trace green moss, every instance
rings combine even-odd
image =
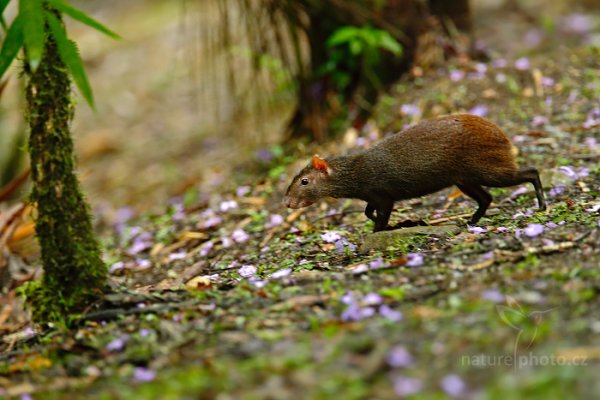
[[[107,270],[100,257],[99,244],[93,233],[90,210],[81,192],[76,174],[72,140],[69,126],[73,115],[73,105],[71,97],[71,82],[66,68],[59,55],[54,41],[49,35],[46,39],[43,59],[38,69],[34,72],[24,63],[25,75],[28,79],[26,90],[27,113],[30,130],[29,145],[33,185],[31,201],[37,204],[36,232],[40,244],[44,274],[41,285],[30,285],[25,293],[32,307],[34,319],[39,322],[64,321],[69,314],[83,311],[92,301],[100,296],[106,283]]]

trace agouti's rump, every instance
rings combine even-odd
[[[508,139],[496,125],[483,118],[471,115],[452,115],[422,122],[397,134],[383,140],[365,151],[344,156],[322,159],[315,155],[312,160],[292,181],[286,193],[284,204],[290,208],[305,207],[324,197],[363,199],[368,203],[364,213],[375,222],[375,231],[385,229],[389,220],[394,201],[412,198],[432,193],[455,184],[462,192],[476,200],[479,206],[470,223],[475,223],[483,216],[491,201],[491,196],[482,186],[507,187],[529,182],[534,185],[540,209],[545,209],[544,197],[537,170],[533,168],[518,169],[515,159],[516,150]]]

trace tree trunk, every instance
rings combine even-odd
[[[28,79],[26,90],[27,112],[30,131],[29,149],[31,158],[31,172],[33,183],[31,201],[37,204],[36,233],[40,244],[44,274],[41,285],[29,285],[25,294],[31,300],[34,320],[38,322],[67,322],[68,315],[84,310],[92,300],[99,297],[106,285],[107,269],[101,259],[99,244],[93,233],[90,210],[81,192],[75,169],[73,143],[70,132],[70,124],[74,109],[71,97],[71,82],[66,68],[59,55],[55,41],[47,31],[43,58],[37,70],[32,72],[25,61],[24,66],[25,75]]]

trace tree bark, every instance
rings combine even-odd
[[[74,110],[71,95],[71,82],[66,68],[59,55],[56,43],[46,28],[47,32],[43,58],[35,73],[24,63],[25,76],[28,80],[26,88],[27,113],[30,130],[29,148],[31,159],[31,172],[33,183],[31,201],[37,204],[36,232],[40,245],[44,273],[41,285],[32,285],[26,289],[26,295],[31,301],[34,320],[38,322],[66,322],[69,315],[81,311],[102,294],[106,285],[107,269],[100,256],[99,244],[93,233],[90,210],[81,192],[79,182],[75,172],[75,161],[70,126]]]

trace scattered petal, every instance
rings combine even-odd
[[[419,253],[408,253],[406,256],[407,259],[406,266],[411,267],[418,267],[423,265],[424,261],[424,260],[423,256]]]
[[[461,70],[452,70],[449,75],[450,80],[455,81],[453,82],[459,81],[463,79],[465,75],[465,72]]]
[[[239,228],[234,230],[231,236],[234,241],[238,243],[242,243],[245,242],[249,239],[249,236],[243,229]]]
[[[470,109],[469,112],[471,114],[479,116],[484,117],[488,114],[489,110],[487,106],[483,105],[476,105],[476,106]]]
[[[244,265],[239,268],[238,272],[242,277],[246,278],[255,275],[257,272],[257,267],[256,267],[252,265]]]
[[[542,224],[536,223],[532,223],[525,228],[524,227],[523,232],[526,236],[531,237],[536,237],[543,233],[544,231],[544,227]]]
[[[488,232],[488,230],[487,229],[475,226],[469,226],[468,228],[468,232],[475,234],[483,234]]]
[[[383,297],[377,293],[372,292],[365,295],[362,301],[363,304],[371,306],[379,305],[383,303]]]
[[[333,243],[341,239],[341,235],[336,231],[327,231],[323,234],[321,234],[321,238],[327,243]]]
[[[133,371],[133,378],[135,382],[148,382],[153,381],[156,377],[156,373],[154,370],[142,367],[136,367]]]
[[[451,374],[444,377],[441,382],[441,387],[449,396],[454,397],[458,397],[464,394],[466,389],[466,385],[462,379],[457,374]]]
[[[393,385],[395,393],[400,397],[404,397],[412,395],[421,391],[423,387],[423,382],[419,379],[410,377],[402,376],[398,376],[393,379]]]
[[[219,207],[220,211],[225,212],[232,210],[237,208],[238,206],[237,202],[233,200],[228,200],[230,201],[224,201],[220,203]]]
[[[186,258],[187,254],[186,251],[182,251],[178,252],[169,254],[168,259],[170,261],[181,260],[185,258]]]
[[[533,117],[532,124],[533,127],[538,128],[545,125],[549,122],[548,118],[544,116],[537,115]]]
[[[414,359],[404,346],[394,346],[387,356],[386,361],[388,365],[394,368],[406,367],[410,366],[414,363]]]
[[[421,110],[417,105],[411,104],[404,104],[401,106],[401,110],[400,110],[403,115],[410,116],[418,116],[421,114]]]
[[[237,197],[243,197],[251,191],[251,190],[250,186],[240,186],[236,189],[236,193]]]
[[[110,266],[109,269],[109,273],[112,274],[124,268],[124,262],[122,261],[118,261]]]
[[[529,59],[525,57],[521,57],[515,61],[515,67],[517,70],[524,71],[529,69],[530,67],[530,63]]]
[[[379,314],[383,317],[393,322],[398,322],[402,320],[403,316],[402,312],[395,310],[394,310],[386,304],[383,304],[379,309]]]
[[[504,301],[505,297],[499,290],[495,289],[486,289],[481,293],[480,297],[481,299],[490,301],[494,303],[500,303]]]
[[[290,268],[286,268],[279,270],[271,274],[270,277],[274,279],[279,279],[290,275],[292,271],[292,269]]]
[[[550,197],[554,197],[560,194],[565,190],[565,186],[561,185],[557,186],[553,186],[548,192],[548,194]]]
[[[114,339],[106,345],[105,349],[110,352],[117,352],[121,351],[124,347],[129,338],[129,335],[125,334],[124,334],[119,337]]]
[[[270,228],[281,225],[284,221],[284,219],[281,215],[277,214],[271,214],[270,217],[267,227]]]

